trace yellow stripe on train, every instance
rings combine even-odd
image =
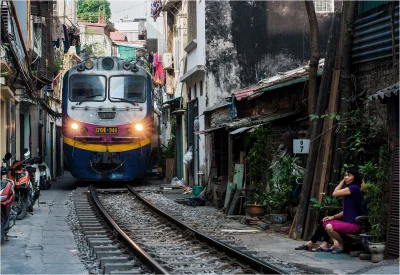
[[[142,146],[142,147],[151,143],[152,139],[152,137],[145,139],[140,142],[136,142],[127,144],[96,144],[83,142],[74,140],[70,138],[64,136],[63,139],[64,143],[76,148],[90,151],[99,152],[120,152],[132,150],[136,149]]]

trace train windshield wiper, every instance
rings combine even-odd
[[[79,105],[84,102],[89,101],[91,100],[89,99],[91,99],[98,96],[103,96],[101,95],[94,95],[90,96],[86,96],[85,99],[77,103],[76,105]]]
[[[138,106],[140,105],[135,102],[135,101],[123,98],[117,97],[109,97],[112,99],[116,99],[121,101],[130,103],[134,105],[134,106]]]

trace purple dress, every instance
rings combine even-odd
[[[360,187],[356,185],[349,185],[348,187],[350,190],[350,195],[344,196],[343,211],[343,216],[342,220],[334,220],[323,222],[324,229],[328,223],[332,225],[334,231],[338,232],[340,234],[353,234],[361,232],[361,226],[354,222],[357,216],[361,215],[361,205],[362,197]]]

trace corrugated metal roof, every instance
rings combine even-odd
[[[365,14],[358,15],[355,25],[355,31],[352,50],[352,63],[354,64],[366,62],[383,58],[393,56],[392,50],[392,31],[390,10],[386,8],[369,15],[363,15]],[[394,30],[396,55],[399,55],[399,5],[397,4],[394,13]]]
[[[386,88],[381,90],[374,94],[368,97],[368,100],[372,101],[375,100],[384,100],[384,99],[392,97],[393,95],[397,96],[399,92],[399,83],[396,83]]]
[[[241,127],[243,128],[239,128],[229,133],[230,135],[234,135],[239,134],[245,132],[253,127]]]
[[[307,81],[309,77],[309,65],[293,70],[289,71],[266,79],[259,82],[257,86],[248,87],[248,88],[232,93],[236,100],[240,101],[246,99],[251,99],[260,95],[261,93],[272,90],[277,89],[294,84]],[[317,73],[319,76],[322,75],[323,67],[324,63],[324,59],[319,60],[319,69]]]

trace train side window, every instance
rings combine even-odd
[[[146,100],[145,89],[145,78],[141,77],[131,76],[116,76],[110,78],[110,101],[118,101],[115,99],[124,99],[137,102],[143,102]]]
[[[86,75],[73,75],[70,79],[70,92],[69,96],[70,100],[74,102],[79,101],[105,101],[105,94],[106,80],[104,76]]]

